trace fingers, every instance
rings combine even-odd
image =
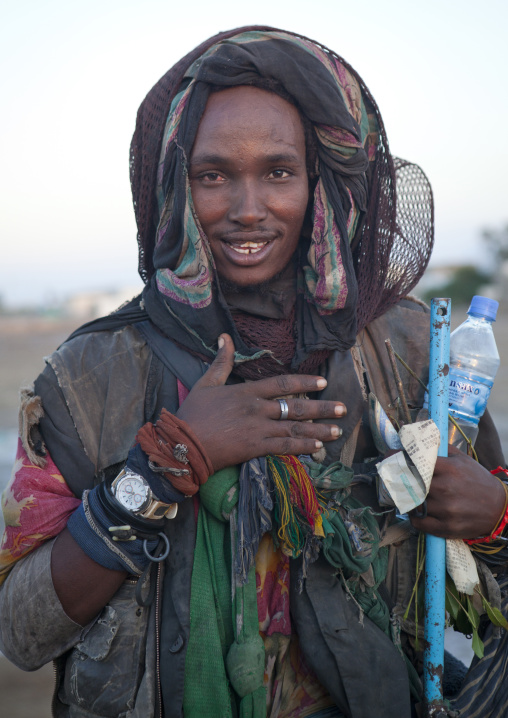
[[[288,411],[287,420],[304,421],[320,419],[335,419],[345,416],[347,412],[346,406],[341,402],[311,400],[303,398],[292,398],[286,400]],[[280,419],[282,411],[282,406],[278,399],[266,401],[269,418],[276,420]]]
[[[468,539],[489,535],[497,525],[504,510],[506,497],[504,487],[488,471],[461,452],[452,452],[453,457],[438,459],[430,491],[427,497],[427,517],[420,519],[411,514],[411,522],[417,529],[442,537]]]
[[[439,520],[432,517],[422,518],[417,518],[411,511],[409,515],[411,523],[416,530],[420,531],[444,538],[451,538],[453,534],[449,531],[447,531],[446,525],[443,525]]]
[[[298,439],[290,437],[285,437],[281,438],[272,438],[265,440],[263,448],[263,455],[292,455],[296,456],[304,454],[311,454],[322,448],[323,444],[320,440],[310,438],[304,439]]]
[[[270,431],[268,435],[271,437],[286,437],[301,438],[305,439],[310,438],[325,441],[331,441],[337,439],[342,433],[342,429],[336,425],[297,421],[282,421],[279,423],[270,423]]]
[[[216,357],[204,375],[196,382],[195,387],[208,387],[221,386],[225,384],[232,370],[234,362],[234,354],[235,348],[231,337],[227,334],[223,334],[219,336],[218,343],[219,348]]]
[[[254,393],[260,398],[271,399],[288,395],[322,391],[327,386],[327,381],[323,377],[307,375],[282,375],[250,383],[246,385],[247,391]]]
[[[254,382],[224,385],[234,365],[234,345],[230,335],[224,334],[219,337],[221,345],[214,361],[206,373],[194,386],[178,410],[178,416],[186,421],[201,441],[215,469],[240,463],[256,456],[264,456],[270,454],[311,454],[321,448],[324,442],[329,442],[338,438],[342,431],[333,421],[346,414],[346,407],[340,402],[289,398],[290,393],[296,394],[320,391],[327,385],[323,377],[304,375],[274,377]],[[288,417],[280,422],[281,406],[275,397],[285,397],[288,405]]]

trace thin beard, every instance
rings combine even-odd
[[[219,275],[219,282],[223,294],[240,294],[244,293],[249,294],[257,294],[263,296],[267,296],[270,292],[272,282],[278,279],[283,275],[287,268],[287,265],[285,268],[268,280],[257,284],[245,285],[239,285]]]

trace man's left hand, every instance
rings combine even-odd
[[[499,480],[486,469],[464,453],[449,445],[449,458],[438,457],[429,493],[427,497],[427,518],[417,518],[412,511],[410,515],[411,522],[416,529],[441,537],[469,539],[490,535],[498,523],[505,501],[505,492]]]

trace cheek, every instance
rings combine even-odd
[[[303,223],[305,217],[309,196],[307,182],[305,185],[299,188],[299,191],[294,191],[289,195],[279,202],[278,209],[279,217],[288,224],[292,228],[299,230]]]
[[[223,218],[227,211],[227,202],[221,192],[210,192],[200,190],[199,186],[193,186],[191,182],[191,190],[195,213],[206,235],[207,233],[207,228],[212,226]]]

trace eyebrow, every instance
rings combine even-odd
[[[190,166],[196,165],[205,164],[215,165],[233,163],[236,161],[234,157],[227,157],[222,155],[210,153],[202,153],[190,158]],[[297,154],[289,152],[268,155],[263,158],[268,164],[287,163],[298,163],[302,160]]]

